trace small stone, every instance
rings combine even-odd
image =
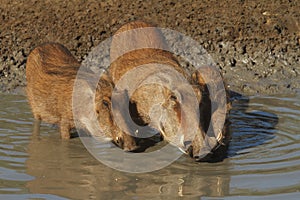
[[[237,62],[234,58],[232,58],[229,60],[231,67],[235,67]]]

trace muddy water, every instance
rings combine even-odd
[[[300,136],[299,132],[300,124],[300,95],[272,97],[258,97],[241,98],[234,102],[231,118],[232,124],[231,129],[232,139],[227,158],[223,162],[215,163],[195,163],[188,158],[184,156],[170,166],[155,172],[142,174],[133,174],[116,171],[107,167],[96,160],[89,154],[78,138],[67,141],[60,141],[58,130],[50,125],[42,125],[39,136],[33,134],[33,119],[25,97],[21,96],[2,95],[0,107],[0,199],[29,199],[33,198],[42,199],[173,199],[179,197],[186,197],[190,199],[217,199],[222,196],[226,199],[292,199],[298,199],[300,195]]]

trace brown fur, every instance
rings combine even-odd
[[[185,150],[192,142],[199,145],[193,149],[194,155],[198,155],[202,148],[205,148],[204,137],[205,133],[197,120],[197,116],[193,113],[196,109],[190,106],[186,106],[183,111],[181,105],[185,103],[184,98],[180,99],[179,91],[181,86],[176,87],[174,90],[168,88],[160,84],[150,84],[142,86],[135,90],[130,100],[136,104],[138,113],[145,123],[159,130],[165,139],[175,145]],[[149,64],[155,65],[160,64],[166,65],[175,70],[191,83],[191,78],[179,64],[173,55],[167,51],[167,46],[165,42],[164,38],[158,29],[153,29],[145,31],[139,32],[139,28],[149,27],[153,26],[144,22],[136,21],[122,26],[113,37],[111,48],[111,59],[112,63],[109,69],[109,71],[115,84],[127,73],[136,68],[142,65]],[[150,65],[149,68],[136,75],[135,79],[127,80],[128,84],[143,78],[147,81],[153,79],[155,83],[155,80],[159,75],[155,76],[155,72],[151,73],[152,69]],[[197,87],[193,87],[198,101],[201,101],[201,90]],[[195,135],[194,139],[187,135],[180,136],[180,133],[185,133],[188,129],[191,132],[187,134]],[[129,30],[135,30],[127,34],[124,38],[118,34]],[[197,124],[195,130],[190,130],[189,124]],[[161,75],[163,79],[172,78]],[[164,122],[161,121],[162,116],[166,121]],[[144,49],[139,49],[142,47],[151,47]],[[158,48],[164,48],[166,50],[156,49]],[[128,52],[126,51],[136,49],[136,50]],[[172,87],[172,79],[170,79],[171,85]],[[163,110],[164,114],[160,114]],[[134,31],[137,30],[137,35]]]
[[[168,48],[163,36],[158,29],[154,29],[155,26],[151,24],[140,21],[135,21],[124,25],[118,29],[118,30],[114,35],[111,46],[110,54],[110,58],[112,62],[109,71],[112,77],[114,83],[118,82],[123,75],[127,72],[136,67],[146,64],[152,63],[169,65],[182,74],[188,79],[188,75],[184,72],[186,71],[180,67],[176,59],[171,52],[167,52]],[[127,31],[134,31],[134,29],[138,29],[141,28],[153,28],[152,29],[139,32],[137,37],[134,32],[130,32],[118,39],[118,34],[123,33]],[[156,48],[146,48],[150,46],[155,46]],[[147,46],[144,49],[139,49],[143,46]],[[130,49],[136,49],[130,52],[127,52]],[[125,66],[120,67],[120,64],[122,64]],[[126,51],[124,55],[121,54]]]
[[[61,138],[66,139],[70,139],[70,130],[75,127],[74,119],[72,109],[72,103],[73,87],[80,64],[63,45],[55,43],[46,43],[35,48],[28,57],[26,66],[27,86],[27,96],[35,119],[55,124],[59,124],[60,128]],[[94,93],[85,93],[81,96],[83,104],[81,108],[90,107],[95,112],[83,113],[87,116],[93,113],[96,113],[99,125],[104,132],[104,136],[111,138],[115,143],[126,150],[132,150],[136,148],[135,139],[119,130],[115,125],[111,119],[110,99],[113,86],[111,79],[105,74],[100,79],[97,87],[95,99],[95,107],[84,104],[84,99],[89,98],[84,95],[93,95]],[[83,91],[92,91],[88,82],[80,79],[81,87],[85,87]],[[85,122],[81,122],[83,128],[89,130],[92,125]],[[93,76],[93,75],[87,74],[87,76]]]
[[[72,90],[75,77],[80,64],[70,53],[66,48],[61,45],[53,43],[48,43],[37,47],[32,51],[28,57],[26,67],[27,88],[26,89],[29,102],[35,119],[44,121],[50,123],[59,124],[60,126],[61,137],[65,139],[70,138],[69,130],[75,126],[73,120],[71,105]]]

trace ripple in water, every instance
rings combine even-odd
[[[0,199],[17,199],[27,198],[60,199],[68,198],[73,199],[103,198],[108,199],[159,199],[185,197],[197,199],[224,199],[298,199],[300,192],[300,136],[299,131],[300,125],[300,96],[291,96],[263,97],[255,96],[248,98],[242,98],[235,101],[230,115],[232,124],[230,129],[232,137],[227,158],[217,163],[196,163],[186,156],[182,156],[178,161],[163,169],[151,173],[139,174],[131,174],[116,171],[105,166],[93,158],[86,150],[78,138],[65,142],[60,140],[58,130],[44,125],[41,129],[41,134],[37,139],[31,136],[33,119],[24,96],[1,96],[0,115],[0,180],[1,184]]]
[[[229,153],[231,157],[230,161],[233,165],[231,181],[232,193],[240,195],[244,193],[255,194],[277,194],[293,192],[299,192],[300,186],[300,145],[299,140],[300,114],[299,95],[292,97],[250,97],[247,108],[245,109],[247,99],[243,99],[235,103],[234,108],[231,114],[232,122],[232,140]]]
[[[1,100],[0,109],[0,177],[1,187],[0,194],[3,193],[18,192],[25,191],[25,186],[26,182],[34,179],[34,177],[30,175],[26,174],[25,166],[25,162],[29,155],[26,152],[26,146],[28,143],[31,130],[32,123],[30,123],[31,118],[31,114],[28,108],[24,110],[24,105],[27,103],[23,96],[0,96]]]

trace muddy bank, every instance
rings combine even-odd
[[[81,62],[91,49],[113,34],[119,26],[131,20],[138,19],[153,22],[161,27],[168,28],[184,33],[197,41],[207,50],[219,67],[232,90],[245,94],[252,94],[293,93],[300,90],[300,1],[278,1],[271,3],[267,0],[258,1],[232,0],[210,1],[206,0],[196,1],[189,0],[177,2],[173,0],[139,1],[120,1],[114,0],[102,2],[94,0],[86,1],[82,0],[66,1],[43,1],[29,0],[13,1],[3,0],[0,8],[0,92],[11,92],[18,86],[25,86],[25,65],[28,54],[34,47],[44,42],[58,42],[64,44]]]

